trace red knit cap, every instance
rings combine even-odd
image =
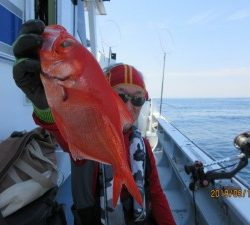
[[[136,69],[133,66],[125,64],[118,64],[116,65],[112,66],[110,70],[106,71],[106,75],[109,82],[112,87],[113,87],[119,84],[129,84],[138,86],[142,88],[145,92],[145,96],[147,101],[148,99],[148,93],[146,89],[145,84],[143,80],[142,74]]]

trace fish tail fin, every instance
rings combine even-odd
[[[120,191],[121,193],[122,184],[125,184],[129,192],[141,206],[143,206],[143,202],[142,197],[138,188],[129,169],[125,169],[125,167],[123,171],[119,171],[119,173],[114,176],[113,191],[113,206],[115,207],[117,203],[119,197]]]
[[[117,204],[118,199],[121,191],[122,186],[122,182],[121,178],[120,178],[116,176],[114,177],[113,186],[113,206],[114,208]]]

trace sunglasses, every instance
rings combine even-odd
[[[131,101],[132,105],[139,107],[143,105],[144,104],[146,100],[145,97],[139,97],[128,94],[120,93],[118,94],[125,104],[126,103],[127,103],[129,99]]]

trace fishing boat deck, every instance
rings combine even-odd
[[[221,188],[228,186],[235,188],[240,188],[242,191],[250,189],[236,178],[216,181],[214,185],[205,188],[201,188],[194,192],[196,201],[194,206],[193,193],[189,190],[190,179],[190,175],[186,174],[183,166],[192,164],[197,160],[208,164],[215,161],[182,134],[170,123],[163,118],[151,118],[150,124],[153,129],[148,129],[145,132],[152,146],[161,183],[163,190],[167,198],[174,217],[178,225],[195,224],[195,220],[199,221],[199,225],[220,225],[224,224],[241,225],[250,224],[250,216],[247,209],[250,204],[250,199],[247,195],[243,198],[212,198],[210,193],[212,189]],[[66,216],[69,225],[73,225],[73,218],[70,208],[72,204],[70,177],[67,173],[70,169],[69,158],[66,153],[59,153],[60,158],[67,156],[64,160],[61,160],[59,167],[65,170],[61,172],[65,178],[65,182],[60,187],[57,199],[61,203],[65,205]],[[220,165],[212,165],[207,169],[212,170],[220,168]],[[159,126],[155,126],[155,120],[157,120]]]
[[[58,192],[57,195],[57,201],[62,204],[63,204],[66,216],[67,224],[68,225],[72,225],[74,224],[72,212],[71,214],[71,207],[73,203],[71,192],[71,174],[60,187]]]

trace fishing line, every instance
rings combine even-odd
[[[105,55],[104,43],[103,38],[102,31],[100,27],[99,26],[99,31],[100,35],[99,33],[101,45],[102,53]]]
[[[181,107],[179,106],[175,106],[175,105],[164,102],[164,105],[169,106],[169,108],[171,108],[175,110],[174,112],[177,116],[179,120],[180,118],[184,119],[183,113],[182,115],[180,108],[181,110]],[[174,120],[167,115],[168,114],[165,114],[161,115],[166,118],[169,122],[171,122],[172,125],[175,126],[174,124]],[[164,113],[164,112],[165,111],[161,112]],[[163,102],[162,103],[163,105]]]
[[[118,23],[117,23],[113,20],[108,20],[104,22],[104,23],[99,29],[101,39],[101,43],[102,49],[104,56],[106,55],[104,46],[107,46],[108,48],[108,66],[110,65],[112,50],[112,48],[117,47],[120,43],[122,36],[120,27]],[[103,32],[104,31],[106,32]]]
[[[211,164],[216,164],[220,163],[214,157],[201,147],[188,137],[184,132],[177,127],[176,126],[174,123],[174,121],[167,116],[165,115],[161,117],[168,122],[177,130],[187,139],[198,148],[206,155],[215,161]],[[241,156],[238,155],[234,156],[221,159],[223,161],[221,161],[222,163],[225,159],[227,161],[239,159],[239,157],[243,157]],[[180,110],[176,110],[177,115],[182,118],[184,118],[184,117],[180,112]],[[177,109],[181,107],[166,104],[173,108],[175,108]],[[213,134],[210,130],[209,133],[211,132],[211,136]]]
[[[213,157],[208,154],[203,150],[194,142],[187,136],[178,128],[174,125],[176,124],[174,124],[169,120],[165,119],[168,117],[166,116],[161,116],[162,119],[169,123],[177,130],[178,130],[179,134],[180,133],[188,140],[198,148],[205,154],[208,156],[210,156],[214,161],[215,159]]]
[[[236,163],[226,166],[222,166],[222,167],[217,169],[211,170],[208,172],[213,172],[222,170],[227,168],[232,167],[238,164]]]
[[[201,121],[195,118],[193,119],[191,119],[195,122],[191,124],[191,123],[187,121],[187,117],[186,119],[181,112],[183,111],[185,116],[185,108],[181,107],[186,105],[184,104],[183,106],[183,104],[178,107],[171,106],[172,105],[165,103],[163,100],[162,105],[164,105],[165,104],[170,106],[171,107],[169,108],[175,109],[174,112],[174,118],[178,118],[178,120],[181,124],[181,120],[183,119],[189,123],[190,123],[189,127],[185,126],[187,125],[181,126],[184,124],[179,125],[179,126],[182,131],[181,133],[187,133],[187,135],[183,135],[187,138],[193,142],[191,143],[193,143],[207,155],[214,159],[210,154],[206,152],[206,145],[204,146],[203,147],[204,143],[201,147],[194,143],[194,141],[190,139],[191,138],[186,136],[193,135],[194,134],[187,130],[190,128],[190,124],[192,126],[196,124],[198,126],[196,127],[202,126],[202,121],[206,121],[207,119],[211,120],[211,117],[207,116],[208,117],[204,117],[200,118],[202,119]],[[212,138],[213,136],[215,140],[218,140],[218,138],[213,131],[212,128],[208,127],[211,129],[199,129],[198,136],[195,133],[195,137],[198,139],[196,141],[198,142],[200,140],[204,140],[204,138],[208,137]],[[194,115],[200,113],[201,113],[202,116],[204,114],[208,111],[204,110],[200,110],[197,108],[192,106],[188,106],[188,112],[195,113]],[[173,119],[170,119],[170,117],[166,115],[164,115],[168,113],[163,114],[165,113],[163,112],[166,111],[163,106],[163,110],[162,114],[167,118],[167,120],[171,121],[171,124],[176,128],[177,124],[176,126],[175,123]],[[183,128],[187,127],[186,128],[186,129]],[[208,149],[210,148],[208,147],[207,147]]]
[[[160,45],[162,52],[166,52],[166,54],[171,54],[173,51],[175,45],[173,36],[172,35],[169,29],[167,28],[162,28],[158,34]]]
[[[230,157],[229,157],[219,160],[213,162],[208,164],[204,164],[203,167],[207,167],[213,165],[222,163],[227,162],[228,162],[244,158],[245,156],[244,152],[243,154],[242,152],[241,154]]]

